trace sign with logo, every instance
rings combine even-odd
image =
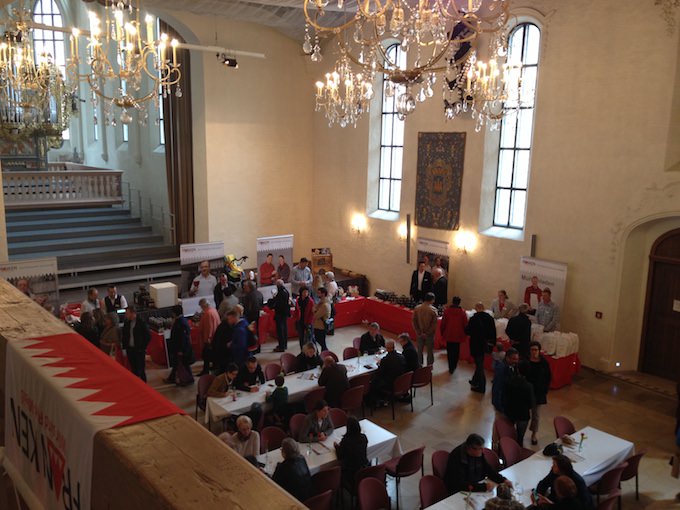
[[[535,309],[538,303],[540,296],[540,291],[536,289],[550,288],[551,292],[551,298],[561,309],[564,304],[567,270],[567,264],[553,261],[548,261],[530,257],[521,257],[520,266],[519,303],[525,302]]]

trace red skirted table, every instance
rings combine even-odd
[[[151,338],[148,346],[147,347],[147,353],[155,364],[164,367],[168,367],[167,362],[165,338],[163,333],[151,329]],[[192,348],[196,360],[201,360],[202,358],[203,343],[200,338],[200,332],[198,327],[193,327],[192,323],[191,332],[191,340]]]
[[[577,353],[572,353],[574,354],[559,358],[553,358],[552,356],[544,355],[551,369],[551,380],[550,389],[558,389],[570,384],[571,384],[573,376],[577,373],[580,368],[580,360]]]

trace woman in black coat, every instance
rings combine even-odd
[[[504,414],[512,421],[515,426],[517,434],[517,441],[522,447],[526,430],[529,423],[531,410],[535,405],[535,400],[532,384],[526,379],[527,363],[520,363],[515,372],[505,384],[504,389]]]
[[[535,404],[531,411],[531,420],[529,428],[532,432],[531,439],[531,445],[537,445],[537,433],[539,428],[540,412],[539,406],[547,404],[547,395],[551,381],[551,372],[550,367],[546,359],[541,355],[541,343],[534,341],[530,343],[530,354],[526,378],[533,386],[535,400]]]
[[[190,366],[195,361],[191,344],[191,330],[188,322],[183,313],[182,305],[178,305],[173,308],[172,314],[174,319],[169,340],[167,344],[168,354],[171,370],[167,378],[163,382],[170,384],[179,384],[184,385],[193,383],[193,377]],[[183,368],[178,381],[176,378],[176,373],[180,364]]]
[[[356,473],[361,469],[368,466],[369,462],[367,458],[367,448],[368,440],[366,435],[362,433],[359,421],[354,417],[349,417],[346,426],[346,432],[340,443],[334,443],[337,457],[340,461],[341,465],[343,484],[348,487],[352,487],[353,485]]]

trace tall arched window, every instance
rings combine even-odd
[[[382,102],[381,117],[380,157],[379,172],[378,211],[399,212],[400,208],[404,136],[404,121],[398,117],[396,106],[396,93],[388,97],[385,93],[384,82],[381,88],[383,96]],[[388,59],[399,67],[406,67],[406,55],[400,49],[399,44],[393,44],[387,48]]]
[[[64,38],[64,32],[50,30],[34,29],[32,34],[36,61],[39,59],[40,55],[45,54],[51,55],[56,65],[65,79],[66,73],[66,62]],[[63,27],[63,18],[60,10],[57,4],[54,0],[36,0],[33,11],[33,22],[55,27]],[[62,135],[64,140],[68,140],[70,136],[68,128]]]
[[[521,79],[520,104],[506,102],[508,113],[502,121],[500,133],[500,143],[497,167],[496,188],[493,221],[493,226],[515,229],[524,229],[525,221],[531,154],[535,105],[535,97],[541,33],[538,27],[531,23],[522,23],[513,29],[509,37],[508,61],[521,62]]]

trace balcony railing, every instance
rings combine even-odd
[[[2,172],[2,178],[5,208],[9,210],[42,207],[46,208],[112,205],[123,203],[122,184],[123,170],[95,170],[20,171],[14,172]]]

